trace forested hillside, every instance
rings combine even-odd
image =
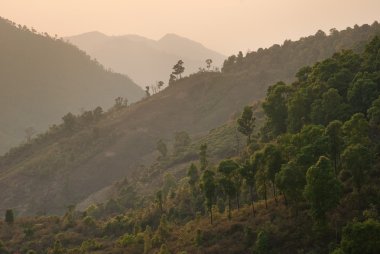
[[[84,52],[60,39],[44,34],[40,34],[33,29],[17,25],[0,17],[0,86],[1,91],[0,100],[0,154],[5,153],[9,148],[27,140],[33,133],[45,131],[51,125],[58,122],[61,116],[69,112],[77,113],[84,109],[90,109],[99,106],[106,108],[110,107],[117,96],[127,97],[131,103],[143,97],[143,91],[126,76],[107,71],[97,62],[92,60]]]
[[[364,48],[364,40],[379,32],[380,27],[377,22],[371,26],[366,25],[325,36],[319,32],[313,36],[280,46],[274,46],[259,53],[252,53],[245,57],[239,54],[234,61],[226,62],[222,72],[204,71],[175,81],[166,89],[156,94],[151,95],[142,101],[129,106],[119,100],[110,112],[102,113],[97,110],[85,112],[80,115],[66,115],[61,125],[52,127],[49,131],[29,143],[12,150],[0,159],[0,201],[0,208],[5,209],[13,206],[20,214],[51,213],[62,213],[68,205],[78,203],[99,190],[126,176],[130,177],[141,171],[142,167],[148,167],[157,157],[156,142],[161,139],[167,143],[175,143],[175,133],[187,132],[189,136],[185,144],[191,143],[191,138],[195,142],[207,134],[210,130],[236,118],[236,114],[246,105],[264,97],[268,86],[280,80],[288,81],[297,72],[296,67],[287,69],[289,65],[280,68],[275,65],[283,55],[290,62],[298,63],[300,68],[309,61],[310,52],[320,52],[314,55],[315,61],[328,56],[325,49],[329,44],[334,45],[351,46],[359,51]],[[236,132],[232,126],[232,131],[227,131],[225,136],[235,140]],[[302,46],[304,54],[290,54]],[[176,160],[176,164],[194,158],[194,154],[188,158]],[[250,65],[240,64],[253,58]],[[265,72],[259,70],[266,66]],[[273,53],[274,47],[279,52]],[[226,66],[235,66],[230,69]]]
[[[379,238],[380,232],[379,212],[380,196],[379,132],[380,118],[380,38],[376,35],[359,54],[351,50],[344,50],[321,62],[300,68],[296,74],[294,82],[278,82],[270,86],[262,103],[254,106],[245,106],[235,120],[238,132],[237,139],[244,137],[242,149],[233,155],[227,155],[219,161],[209,156],[216,143],[211,141],[230,137],[228,124],[221,129],[214,130],[198,144],[198,151],[195,157],[186,159],[193,162],[179,180],[166,170],[175,164],[179,154],[192,149],[188,135],[183,132],[177,134],[171,151],[163,140],[157,142],[158,156],[147,170],[142,170],[133,178],[121,180],[116,184],[114,198],[103,204],[92,205],[84,212],[78,212],[72,207],[61,217],[14,218],[13,210],[7,210],[6,222],[2,222],[1,239],[6,241],[0,245],[3,251],[31,250],[50,253],[206,253],[326,253],[343,254],[358,253],[371,254],[380,252]],[[144,195],[139,189],[145,184],[152,185],[160,174],[164,179],[154,195]],[[82,117],[75,120],[77,124],[81,123]],[[148,103],[154,96],[141,103]]]

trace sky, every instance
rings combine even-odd
[[[29,27],[33,27],[39,31],[64,37],[91,31],[99,31],[109,35],[137,34],[153,39],[158,39],[168,33],[175,33],[199,42],[208,47],[226,55],[234,54],[240,51],[255,50],[261,47],[268,47],[276,43],[280,44],[287,39],[296,40],[301,37],[313,34],[319,29],[327,32],[332,28],[342,29],[357,24],[372,24],[375,20],[380,21],[380,0],[234,0],[32,0],[0,0],[0,16]]]

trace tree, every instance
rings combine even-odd
[[[347,96],[348,100],[353,107],[355,112],[365,113],[372,103],[377,97],[379,94],[376,82],[373,81],[371,77],[368,73],[358,73],[353,84],[349,88]]]
[[[218,172],[223,176],[220,180],[220,185],[222,186],[223,190],[227,197],[228,201],[228,217],[230,220],[231,216],[231,199],[237,192],[236,186],[233,181],[233,176],[236,172],[239,167],[239,166],[234,160],[228,159],[229,160],[225,160],[221,161],[218,167]]]
[[[269,243],[268,234],[264,231],[260,231],[258,234],[255,244],[255,253],[260,254],[265,254],[269,253]]]
[[[118,97],[115,99],[115,103],[114,106],[117,110],[118,109],[122,108],[124,103],[124,99],[122,97]]]
[[[206,62],[206,67],[209,71],[211,67],[212,62],[213,63],[212,59],[208,59],[204,62]]]
[[[162,81],[158,81],[157,84],[158,90],[160,91],[162,87],[163,87],[165,83]]]
[[[103,113],[103,109],[99,106],[97,107],[93,110],[93,115],[95,120],[99,120]]]
[[[322,98],[314,101],[311,107],[311,114],[310,112],[311,121],[315,124],[321,124],[326,125],[331,121],[335,119],[344,119],[347,114],[348,105],[343,103],[343,99],[340,95],[337,89],[331,88],[323,94]]]
[[[156,192],[156,202],[158,205],[161,212],[162,214],[163,210],[163,195],[162,190],[160,190]]]
[[[369,124],[370,122],[371,126],[379,126],[380,124],[380,95],[374,102],[373,100],[372,106],[368,109],[367,113],[369,120]]]
[[[253,155],[251,159],[253,167],[256,169],[255,180],[256,187],[259,194],[264,197],[265,202],[265,206],[267,209],[267,176],[265,170],[264,154],[263,151],[258,151],[253,154]]]
[[[342,128],[344,136],[345,136],[346,145],[355,144],[361,144],[367,146],[370,142],[370,141],[368,137],[369,131],[369,124],[364,115],[365,114],[359,113],[355,113],[349,120],[345,122]]]
[[[288,108],[287,119],[287,128],[289,132],[294,133],[298,132],[309,120],[310,105],[311,103],[310,96],[311,92],[309,87],[300,89],[292,95],[289,99],[287,104]]]
[[[215,173],[212,171],[206,169],[203,173],[201,179],[201,188],[203,192],[206,199],[206,206],[210,215],[210,223],[213,224],[213,222],[212,207],[214,202],[215,192],[216,187],[214,177]]]
[[[272,144],[265,146],[264,153],[265,168],[266,174],[266,178],[272,183],[273,193],[276,203],[277,201],[277,195],[276,191],[275,178],[276,174],[280,171],[282,162],[282,157],[281,152],[278,147]]]
[[[344,151],[342,156],[344,168],[348,170],[351,174],[353,179],[354,184],[359,192],[365,180],[366,173],[370,170],[372,163],[371,153],[368,148],[360,144],[355,144],[347,147]]]
[[[302,199],[302,193],[304,189],[305,183],[306,185],[305,179],[305,175],[302,171],[293,160],[287,163],[288,164],[283,164],[280,171],[276,174],[275,181],[276,185],[283,194],[287,204],[288,201],[296,206],[297,206],[298,202]]]
[[[330,122],[326,128],[325,133],[329,140],[329,153],[330,157],[333,161],[334,165],[334,170],[336,177],[338,173],[338,165],[340,160],[341,152],[344,142],[342,136],[342,122],[337,120],[333,120],[335,121]]]
[[[378,238],[380,234],[380,225],[379,221],[370,219],[363,222],[359,222],[349,223],[343,230],[342,238],[340,246],[343,253],[351,254],[358,253],[365,254],[380,253],[380,244]]]
[[[284,82],[280,82],[268,88],[267,93],[265,100],[262,105],[264,111],[268,119],[266,124],[270,130],[271,133],[275,136],[286,132],[287,126],[287,122],[286,124],[288,114],[287,110],[287,101],[290,94],[290,88]]]
[[[202,171],[206,170],[208,165],[207,154],[207,144],[202,144],[200,148],[199,158],[200,162],[200,167],[201,171]]]
[[[177,80],[176,76],[172,73],[173,74],[170,74],[169,82],[169,86],[170,86]]]
[[[62,117],[63,123],[64,128],[69,131],[72,131],[74,128],[76,124],[76,117],[71,113],[67,113],[66,115]]]
[[[243,111],[241,116],[240,117],[237,121],[238,125],[238,131],[247,136],[247,143],[248,145],[251,144],[251,138],[255,125],[255,118],[253,115],[253,111],[251,106],[246,106]]]
[[[175,133],[174,144],[174,152],[175,154],[179,154],[184,151],[185,148],[190,145],[191,141],[190,137],[188,133],[184,131],[180,131],[182,132],[177,132]]]
[[[5,213],[5,222],[10,225],[14,223],[14,213],[12,209],[7,209]]]
[[[181,80],[182,76],[181,76],[185,69],[185,67],[183,67],[184,62],[181,60],[180,60],[173,66],[173,70],[172,74],[176,75],[178,79],[178,75]]]
[[[32,127],[29,127],[25,129],[25,133],[26,141],[29,143],[31,140],[34,134],[36,134],[36,130]]]
[[[339,202],[341,194],[341,186],[339,181],[335,178],[332,167],[331,162],[327,157],[321,156],[317,163],[309,168],[306,175],[306,184],[304,192],[304,196],[310,205],[310,213],[317,223],[325,224],[326,217],[326,213],[333,208],[335,208]]]
[[[195,191],[196,185],[199,180],[199,175],[198,170],[195,164],[193,163],[191,163],[190,168],[188,170],[187,175],[189,179],[188,182],[192,189],[194,195]]]
[[[144,254],[150,253],[149,252],[152,248],[152,231],[150,226],[148,225],[147,225],[145,230],[144,233]]]
[[[253,194],[254,189],[255,185],[255,179],[256,169],[253,165],[253,164],[250,160],[246,160],[240,167],[240,172],[245,181],[246,184],[249,188],[250,197],[250,201],[252,209],[252,214],[255,215],[254,199]]]
[[[150,92],[150,88],[151,87],[147,86],[145,88],[146,97],[150,97],[151,96]]]
[[[162,244],[159,252],[157,253],[160,254],[170,254],[170,252],[166,244]]]
[[[160,139],[157,143],[157,149],[161,155],[162,158],[166,158],[168,150],[166,144]]]
[[[64,254],[66,252],[64,248],[62,246],[61,242],[58,240],[56,240],[53,246],[48,253],[51,254]]]

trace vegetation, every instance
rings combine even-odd
[[[244,107],[241,114],[235,116],[232,123],[210,132],[206,137],[194,138],[186,131],[174,131],[171,149],[164,143],[165,137],[151,141],[157,159],[153,159],[149,167],[143,168],[129,180],[118,181],[115,185],[113,198],[102,204],[93,205],[83,212],[70,207],[62,217],[41,216],[26,218],[18,218],[10,225],[1,224],[0,239],[4,240],[3,246],[11,251],[29,251],[59,253],[77,253],[89,251],[104,253],[251,253],[377,253],[379,249],[379,211],[380,198],[379,131],[378,111],[380,96],[380,37],[374,37],[359,54],[349,50],[344,50],[312,66],[302,67],[297,73],[293,83],[279,82],[270,87],[265,98],[261,103]],[[224,75],[251,58],[239,54],[234,62],[226,66],[222,73],[202,73],[175,82],[168,90],[180,89],[186,80],[215,76]],[[66,115],[63,124],[59,126],[60,133],[69,133],[88,130],[80,128],[82,116]],[[247,143],[226,156],[212,146],[225,137],[227,146],[237,143],[242,136],[247,137]],[[137,105],[104,113],[96,126],[106,119],[136,110]],[[145,103],[164,98],[157,94],[140,103]],[[12,165],[12,157],[3,157],[3,164]],[[148,131],[142,131],[140,142],[144,141]],[[326,38],[319,33],[315,38]],[[21,148],[19,154],[28,153]]]
[[[45,33],[39,33],[34,29],[19,25],[0,17],[0,32],[2,36],[0,51],[0,80],[2,92],[0,99],[1,116],[0,125],[0,156],[12,147],[24,142],[30,142],[33,135],[44,131],[51,125],[59,121],[60,117],[68,112],[75,114],[80,113],[82,109],[87,110],[100,106],[107,109],[112,106],[113,99],[119,96],[127,97],[130,102],[135,102],[143,97],[143,91],[131,80],[127,77],[107,70],[98,62],[79,49],[63,40]],[[18,102],[16,104],[13,98],[17,98]]]

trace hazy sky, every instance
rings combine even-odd
[[[375,20],[380,20],[380,0],[0,0],[0,15],[13,21],[53,35],[66,36],[97,30],[110,35],[131,34],[137,34],[154,39],[158,39],[167,33],[175,33],[200,42],[206,46],[228,55],[249,49],[254,50],[260,47],[267,47],[274,43],[280,43],[287,39],[295,39],[315,33],[319,29],[326,31],[333,27],[340,29],[356,24],[371,23]]]

